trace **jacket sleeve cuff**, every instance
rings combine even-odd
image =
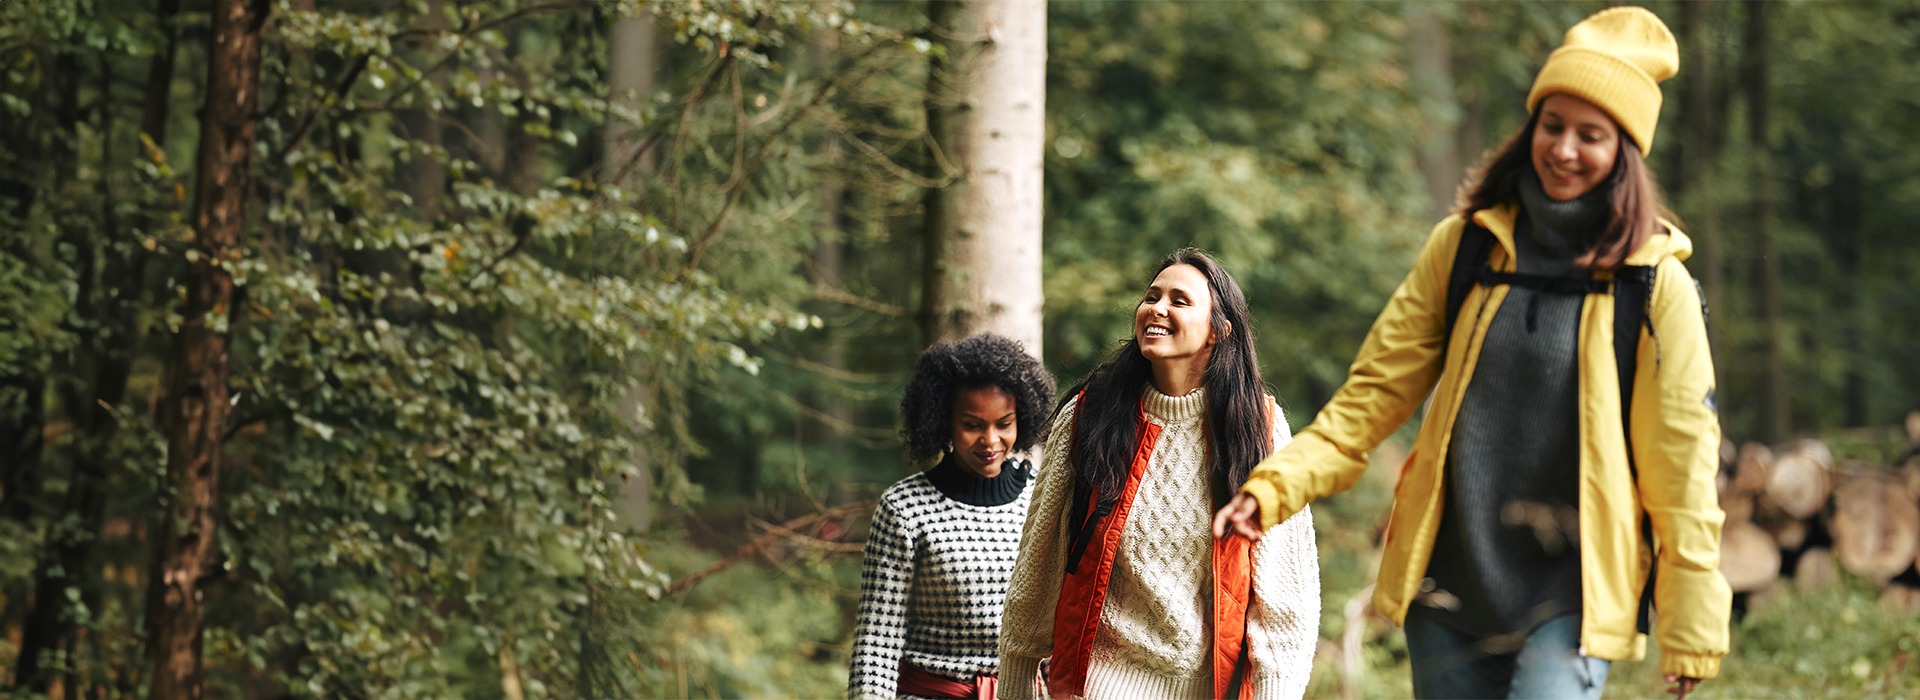
[[[1002,700],[1030,700],[1035,697],[1034,693],[1037,682],[1039,659],[1020,657],[1007,657],[1002,660],[996,685],[996,696]]]
[[[1660,666],[1663,673],[1698,679],[1716,678],[1721,659],[1720,655],[1690,653],[1661,649]]]
[[[1257,477],[1247,479],[1240,491],[1254,497],[1259,506],[1258,516],[1260,521],[1259,525],[1261,532],[1265,532],[1283,520],[1288,514],[1281,514],[1278,491],[1269,480]]]

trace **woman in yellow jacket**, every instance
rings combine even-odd
[[[1603,10],[1570,29],[1539,73],[1526,101],[1531,116],[1464,189],[1460,211],[1435,227],[1412,269],[1372,327],[1344,384],[1307,429],[1256,468],[1238,495],[1215,517],[1215,535],[1257,537],[1313,500],[1351,488],[1365,469],[1368,453],[1407,420],[1431,391],[1432,401],[1397,484],[1373,604],[1406,630],[1416,695],[1423,697],[1599,697],[1610,661],[1644,656],[1643,604],[1650,601],[1662,669],[1680,697],[1715,673],[1728,648],[1730,590],[1718,571],[1721,512],[1715,490],[1719,430],[1714,407],[1714,376],[1698,289],[1682,264],[1692,244],[1668,219],[1645,160],[1659,115],[1660,82],[1678,71],[1677,45],[1663,22],[1643,8]],[[1635,365],[1628,371],[1616,363],[1614,303],[1630,276],[1651,270],[1650,290],[1642,283],[1645,322],[1625,354]],[[1458,285],[1456,318],[1448,319],[1449,290],[1463,238],[1492,239],[1470,285]]]

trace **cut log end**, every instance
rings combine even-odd
[[[1920,507],[1903,486],[1882,475],[1857,475],[1848,479],[1834,494],[1834,513],[1832,526],[1835,554],[1845,569],[1883,586],[1896,575],[1914,565],[1920,552]]]
[[[1769,469],[1773,461],[1772,451],[1765,446],[1757,443],[1748,443],[1740,449],[1736,462],[1735,471],[1730,488],[1733,493],[1758,493],[1764,490],[1767,482]]]
[[[1819,513],[1825,504],[1831,489],[1832,456],[1824,444],[1814,440],[1801,440],[1787,446],[1776,454],[1766,477],[1765,495],[1767,500],[1788,517],[1794,519],[1804,519]]]
[[[1802,592],[1815,592],[1831,587],[1838,579],[1838,571],[1831,552],[1824,548],[1811,548],[1801,553],[1796,564],[1793,576],[1795,588]]]
[[[1807,522],[1803,520],[1787,520],[1766,528],[1780,549],[1784,551],[1792,551],[1800,549],[1806,542],[1809,530]]]
[[[1882,595],[1880,602],[1884,609],[1899,615],[1908,616],[1920,613],[1920,588],[1897,584],[1886,587]]]
[[[1781,553],[1773,539],[1766,531],[1749,522],[1728,523],[1723,530],[1720,569],[1734,593],[1758,591],[1779,577],[1781,565]]]

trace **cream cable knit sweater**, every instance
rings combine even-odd
[[[1088,698],[1214,698],[1208,658],[1212,645],[1210,585],[1211,511],[1205,460],[1204,389],[1175,399],[1148,387],[1144,390],[1148,419],[1163,426],[1125,526],[1096,636],[1085,690]],[[1011,584],[1000,636],[1000,697],[1015,700],[1033,697],[1038,664],[1051,653],[1054,612],[1063,578],[1072,477],[1068,459],[1074,410],[1071,404],[1060,412],[1046,447]],[[1310,510],[1270,529],[1252,551],[1254,592],[1247,629],[1256,698],[1300,698],[1305,692],[1317,643],[1320,602],[1317,551]],[[1292,439],[1284,416],[1275,415],[1273,441],[1276,449]]]

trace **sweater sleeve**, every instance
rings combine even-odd
[[[1311,500],[1348,490],[1366,470],[1368,453],[1408,419],[1433,388],[1441,372],[1441,358],[1446,340],[1446,286],[1464,222],[1457,214],[1446,219],[1434,228],[1410,271],[1373,324],[1342,385],[1296,441],[1277,451],[1256,467],[1241,490],[1257,499],[1262,528],[1269,528],[1304,507]]]
[[[864,554],[860,602],[852,652],[848,698],[896,698],[899,667],[906,639],[907,625],[906,603],[913,574],[915,537],[910,522],[899,513],[893,499],[894,489],[882,496],[873,518]]]
[[[1059,411],[1043,453],[1042,464],[1023,530],[1022,543],[1011,579],[1001,627],[998,697],[1010,700],[1026,700],[1035,696],[1040,661],[1051,655],[1055,608],[1064,576],[1062,565],[1067,547],[1067,507],[1073,491],[1072,468],[1068,463],[1076,398]]]
[[[1316,652],[1321,608],[1318,554],[1310,507],[1267,530],[1252,552],[1254,586],[1248,631],[1254,696],[1262,700],[1284,698],[1290,700],[1305,696]],[[1276,450],[1291,441],[1291,432],[1283,414],[1276,409],[1273,442]]]
[[[1297,699],[1305,696],[1317,647],[1321,605],[1318,554],[1310,507],[1268,530],[1252,552],[1254,587],[1248,630],[1254,694],[1258,699]]]

